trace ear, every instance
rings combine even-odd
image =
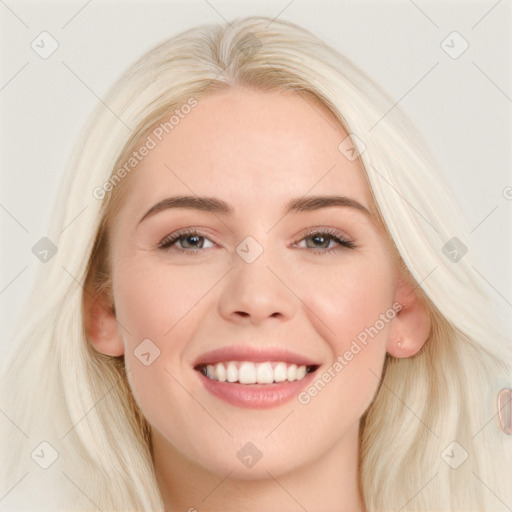
[[[400,274],[397,280],[397,287],[395,291],[394,301],[400,304],[401,308],[391,323],[391,329],[387,344],[387,352],[395,357],[401,358],[410,357],[417,353],[423,346],[429,337],[431,329],[431,317],[428,309],[415,293],[413,285]]]
[[[115,356],[120,356],[124,354],[124,346],[122,338],[119,331],[112,299],[110,294],[104,289],[94,296],[86,291],[84,293],[84,321],[87,338],[95,350],[106,355]]]

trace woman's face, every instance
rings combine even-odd
[[[371,196],[358,160],[346,148],[346,133],[323,106],[296,93],[268,92],[234,88],[199,98],[198,104],[159,141],[137,166],[112,233],[113,292],[130,385],[137,402],[152,427],[154,439],[174,457],[189,460],[214,472],[247,478],[274,475],[310,464],[326,453],[355,453],[359,422],[377,390],[396,310],[397,267],[387,238],[372,212]]]

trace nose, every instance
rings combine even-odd
[[[264,254],[254,262],[248,263],[241,258],[236,258],[233,270],[228,274],[218,302],[219,312],[223,318],[231,322],[254,324],[275,320],[286,321],[292,318],[297,310],[299,300],[290,286],[284,271],[268,266]]]

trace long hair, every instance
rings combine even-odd
[[[468,232],[434,163],[413,126],[392,99],[351,62],[304,29],[292,23],[261,17],[246,17],[227,24],[199,26],[173,37],[145,54],[116,83],[91,117],[72,157],[48,235],[58,251],[42,268],[16,335],[4,373],[2,398],[2,428],[5,493],[20,489],[50,509],[163,510],[152,463],[150,428],[131,395],[123,358],[101,355],[90,346],[84,325],[83,298],[109,286],[109,222],[121,202],[122,176],[138,169],[120,171],[136,144],[162,117],[216,90],[234,86],[252,87],[263,91],[292,90],[308,101],[315,97],[328,107],[353,139],[379,214],[400,256],[403,273],[415,283],[415,291],[429,309],[433,324],[429,338],[418,355],[402,359],[386,356],[385,370],[376,395],[362,419],[360,431],[360,479],[367,511],[497,510],[504,502],[512,506],[510,449],[512,441],[497,428],[495,403],[497,391],[510,384],[512,354],[508,340],[496,327],[492,307],[473,270],[471,249],[459,259],[445,249],[457,239],[469,247]],[[49,455],[56,460],[45,470],[37,461]]]

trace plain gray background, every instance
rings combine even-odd
[[[32,254],[32,246],[46,234],[53,203],[66,199],[57,197],[57,187],[79,132],[89,114],[115,80],[137,58],[159,42],[194,25],[249,15],[266,15],[298,23],[338,49],[376,80],[413,119],[440,165],[472,230],[470,243],[480,259],[476,272],[495,301],[501,317],[512,318],[512,234],[511,116],[512,108],[511,65],[511,1],[374,1],[322,2],[287,0],[267,2],[199,0],[183,2],[111,1],[22,2],[5,0],[0,3],[1,67],[0,71],[1,135],[0,229],[2,244],[0,283],[0,309],[3,323],[1,344],[7,345],[39,265],[44,265]],[[43,30],[51,34],[60,47],[48,58],[43,60],[30,46]],[[456,30],[469,45],[463,54],[454,59],[442,48],[443,41]],[[453,53],[461,48],[462,39],[447,39]],[[76,204],[77,216],[85,206]]]

